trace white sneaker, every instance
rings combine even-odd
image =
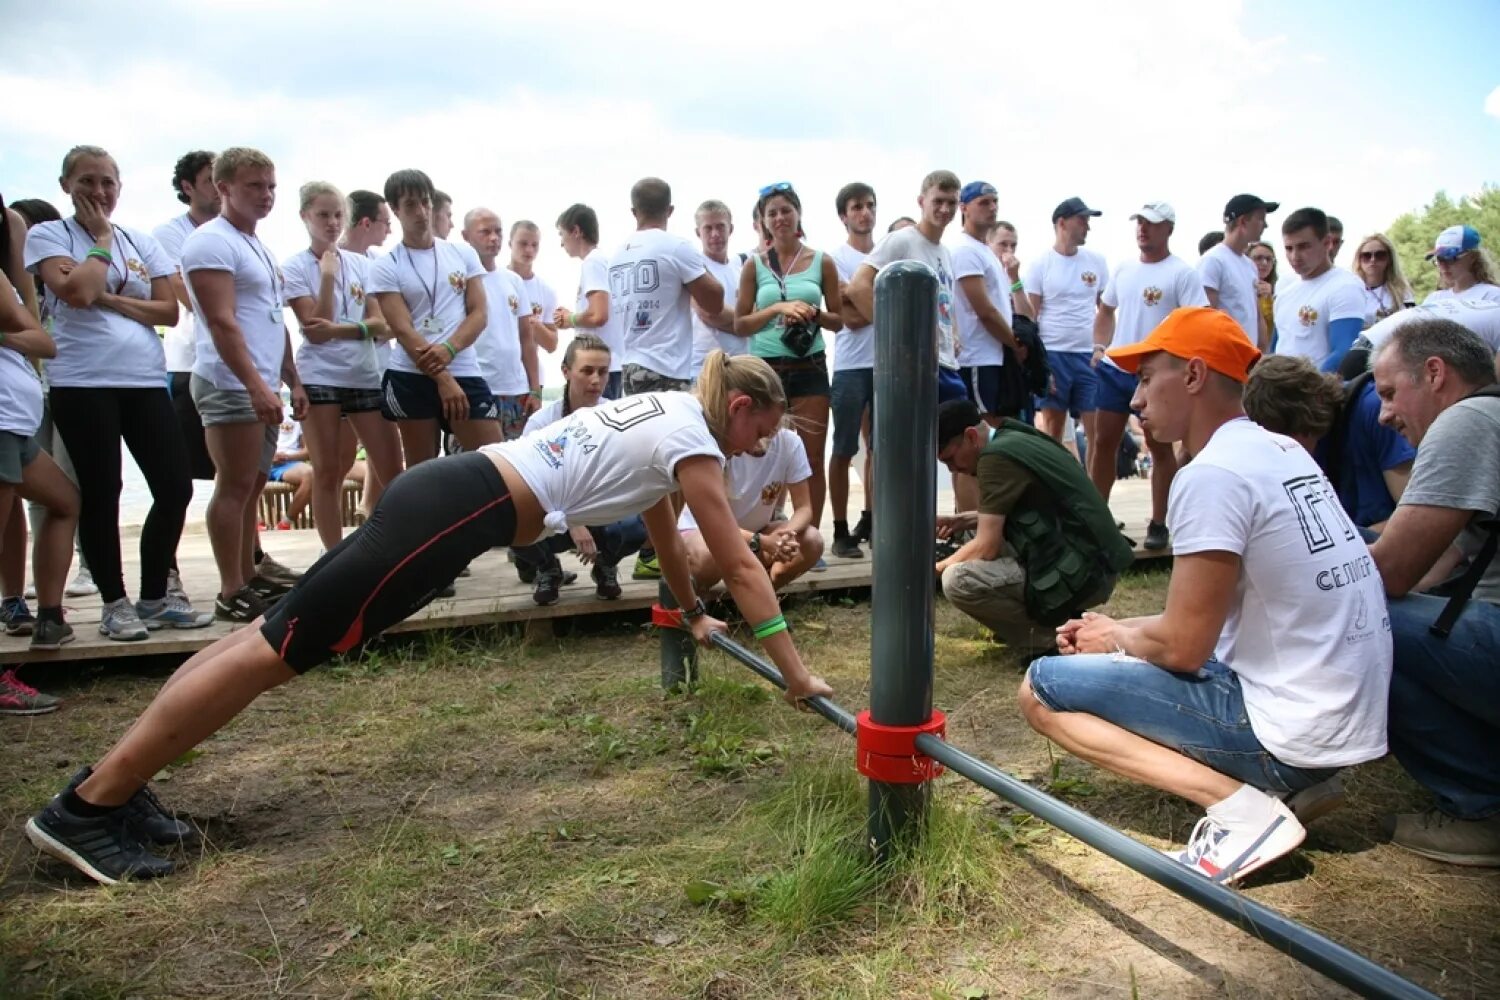
[[[127,597],[103,605],[99,627],[100,634],[117,641],[138,641],[148,638],[148,630],[141,620],[135,608]]]
[[[1283,802],[1273,799],[1270,820],[1252,826],[1224,825],[1207,815],[1195,825],[1186,847],[1181,852],[1168,852],[1175,860],[1217,882],[1231,884],[1291,852],[1302,842],[1306,834],[1305,829]]]
[[[24,590],[23,595],[26,600],[37,600],[37,592],[35,583],[28,583]]]
[[[1336,774],[1327,779],[1300,791],[1286,796],[1283,800],[1291,812],[1304,826],[1325,815],[1339,808],[1345,803],[1346,795],[1340,775]]]
[[[86,568],[80,568],[73,581],[66,586],[65,591],[66,596],[73,597],[87,596],[99,593],[99,589],[92,579],[91,572]]]

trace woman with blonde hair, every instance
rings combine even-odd
[[[396,479],[368,523],[318,561],[264,619],[221,640],[187,660],[102,762],[82,772],[27,825],[28,838],[39,848],[102,883],[171,873],[173,862],[148,852],[141,839],[168,843],[187,830],[158,803],[146,784],[152,776],[234,718],[260,694],[368,641],[422,607],[472,559],[496,546],[527,545],[577,525],[603,525],[640,511],[660,559],[663,575],[695,639],[705,644],[726,625],[710,617],[695,591],[671,499],[680,490],[739,608],[785,677],[789,703],[832,691],[803,665],[782,616],[769,578],[739,531],[725,491],[725,458],[749,452],[778,430],[787,408],[778,375],[764,360],[714,351],[707,356],[693,393],[645,392],[572,413],[539,434],[421,463]]]
[[[1456,225],[1443,230],[1436,239],[1433,250],[1426,255],[1426,259],[1435,260],[1441,287],[1426,297],[1424,304],[1450,298],[1472,301],[1487,301],[1500,302],[1500,284],[1496,284],[1500,273],[1494,261],[1482,244],[1481,236],[1476,229],[1467,225]]]
[[[1366,312],[1363,325],[1366,330],[1379,321],[1404,308],[1412,308],[1415,304],[1413,292],[1402,271],[1398,256],[1392,243],[1384,234],[1374,233],[1363,238],[1357,246],[1350,268],[1363,280],[1365,288]]]

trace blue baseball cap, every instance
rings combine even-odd
[[[998,196],[998,191],[994,186],[986,182],[980,181],[971,181],[963,186],[960,193],[959,199],[962,204],[967,204],[980,197],[989,196]]]
[[[1467,225],[1450,226],[1441,232],[1435,241],[1433,250],[1424,256],[1429,260],[1452,261],[1462,254],[1479,248],[1481,241],[1480,235],[1476,229]]]

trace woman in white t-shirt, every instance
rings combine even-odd
[[[61,185],[74,207],[73,217],[32,226],[26,237],[26,266],[44,280],[58,354],[48,365],[50,407],[54,425],[72,458],[82,500],[79,526],[80,540],[104,605],[98,629],[111,640],[145,640],[149,628],[201,628],[212,622],[212,615],[195,611],[182,594],[168,594],[168,578],[192,493],[187,449],[168,394],[165,355],[155,327],[175,325],[179,306],[169,279],[176,269],[151,234],[115,224],[111,218],[121,192],[118,166],[109,154],[95,146],[77,146],[63,160]],[[132,604],[126,594],[120,548],[121,441],[131,453],[153,496],[141,533],[139,602]]]
[[[496,546],[529,544],[578,524],[603,524],[640,511],[658,553],[664,576],[695,638],[705,644],[724,624],[708,616],[694,588],[677,528],[671,495],[680,489],[741,610],[786,678],[790,703],[832,691],[801,663],[767,576],[741,536],[724,489],[724,457],[746,453],[775,431],[786,413],[785,397],[775,373],[760,359],[711,352],[693,392],[645,393],[575,412],[539,434],[420,464],[398,477],[367,524],[316,563],[258,627],[240,630],[197,654],[177,672],[130,730],[79,786],[66,788],[26,826],[32,843],[101,882],[168,874],[173,863],[146,852],[112,810],[129,806],[167,818],[144,781],[231,720],[261,693],[375,637],[426,604],[470,560]]]
[[[325,550],[333,548],[342,538],[341,492],[353,447],[340,444],[350,427],[365,449],[369,472],[364,490],[375,495],[366,499],[372,510],[382,491],[402,469],[401,443],[396,426],[381,415],[383,371],[376,346],[391,336],[375,296],[367,293],[368,258],[336,246],[344,225],[346,200],[336,187],[325,182],[309,182],[300,189],[300,213],[310,239],[310,247],[283,261],[288,302],[299,323],[303,339],[294,359],[310,403],[302,429],[313,470],[311,504],[314,522]]]
[[[1376,323],[1402,309],[1414,307],[1415,303],[1413,293],[1401,269],[1399,258],[1391,241],[1384,234],[1374,233],[1363,238],[1356,248],[1350,267],[1363,282],[1366,307],[1363,328],[1368,329]]]
[[[1453,226],[1441,233],[1433,250],[1425,256],[1430,260],[1435,260],[1440,288],[1424,298],[1424,304],[1451,298],[1470,300],[1500,301],[1500,272],[1486,248],[1482,246],[1480,234],[1470,226]]]

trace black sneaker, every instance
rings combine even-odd
[[[517,576],[522,584],[531,584],[535,582],[538,573],[537,569],[534,565],[518,563],[516,565]]]
[[[193,846],[201,839],[196,829],[177,818],[166,809],[147,784],[136,792],[120,810],[124,812],[132,830],[140,840],[158,846]],[[86,765],[74,775],[67,787],[72,791],[92,774],[92,768]]]
[[[539,570],[536,576],[533,597],[536,604],[543,606],[554,604],[560,599],[560,588],[563,583],[563,575],[561,570],[553,569]]]
[[[872,540],[872,518],[868,512],[863,512],[850,533],[850,537],[858,541],[868,542]]]
[[[864,552],[860,547],[858,537],[851,533],[850,535],[836,536],[834,540],[832,550],[834,555],[838,557],[855,559],[864,557]]]
[[[218,597],[215,602],[215,618],[219,620],[240,623],[249,623],[265,613],[266,605],[260,596],[247,585],[231,595]]]
[[[32,634],[36,622],[24,597],[9,597],[0,602],[0,624],[4,625],[5,634],[9,636],[27,636]]]
[[[38,651],[52,651],[60,649],[62,645],[74,641],[75,636],[72,627],[65,622],[46,620],[37,620],[33,628],[30,644],[30,649]]]
[[[597,563],[591,570],[591,577],[596,587],[596,598],[603,600],[616,600],[622,595],[622,589],[618,581],[618,564],[607,564]]]
[[[101,884],[113,885],[123,880],[161,877],[172,873],[175,867],[172,861],[148,853],[133,831],[125,809],[117,809],[99,817],[79,817],[68,812],[55,797],[43,810],[26,823],[26,836],[39,850],[70,865]]]
[[[436,597],[438,599],[448,599],[455,598],[457,593],[455,584],[451,582],[438,590]]]
[[[1169,531],[1165,524],[1155,521],[1149,521],[1144,543],[1144,548],[1149,551],[1159,551],[1165,549],[1169,543]]]

